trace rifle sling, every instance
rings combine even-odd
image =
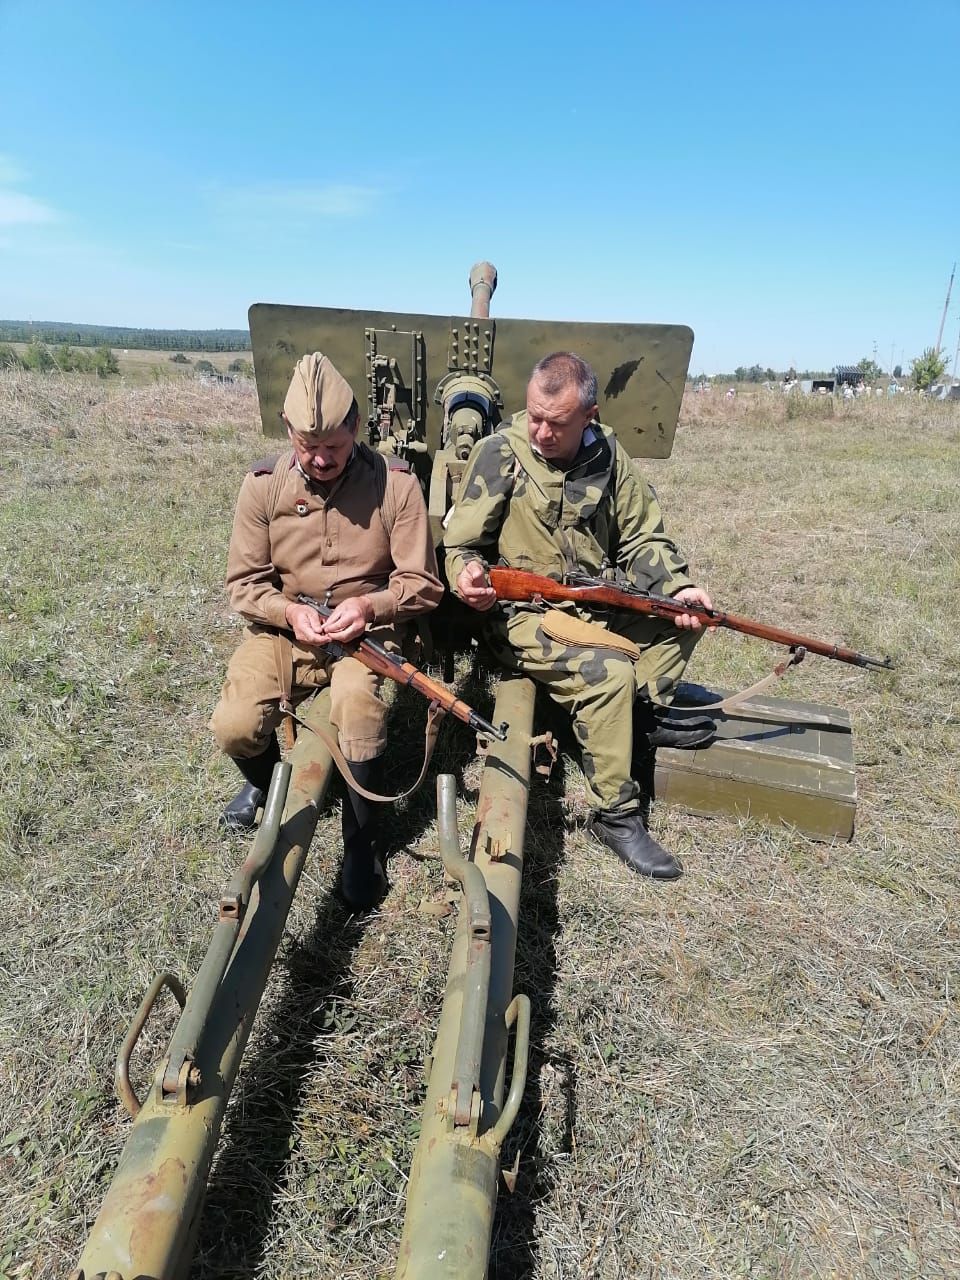
[[[358,783],[335,738],[322,729],[311,724],[297,714],[292,702],[293,666],[292,646],[289,637],[277,628],[274,634],[274,652],[281,695],[279,707],[285,717],[318,736],[327,748],[337,768],[347,785],[358,794],[375,803],[395,803],[408,797],[419,788],[425,778],[436,743],[444,708],[436,701],[430,701],[425,732],[425,753],[419,776],[410,787],[394,796],[386,796],[369,791]]]
[[[729,696],[719,701],[708,703],[700,703],[688,706],[671,704],[670,711],[678,713],[697,713],[713,711],[728,713],[767,689],[783,677],[791,667],[798,665],[806,655],[806,651],[802,646],[790,652],[788,657],[776,665],[772,672],[744,690]],[[764,720],[770,720],[769,711],[756,716]]]

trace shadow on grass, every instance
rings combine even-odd
[[[351,998],[354,989],[350,974],[353,956],[370,922],[368,918],[351,916],[331,887],[318,905],[315,922],[308,938],[283,947],[284,989],[262,1023],[258,1019],[257,1046],[243,1064],[242,1099],[235,1096],[224,1125],[217,1160],[210,1179],[191,1276],[197,1278],[254,1276],[263,1262],[270,1236],[276,1196],[283,1183],[305,1083],[318,1056],[318,1040],[338,1032],[338,1012]]]
[[[442,719],[435,750],[424,782],[414,794],[385,814],[381,830],[381,843],[387,859],[395,853],[413,846],[436,819],[436,779],[441,774],[453,775],[458,795],[472,802],[477,799],[478,789],[465,783],[464,772],[477,756],[477,734],[465,723],[449,714]],[[422,759],[428,702],[422,695],[402,687],[397,694],[390,716],[390,733],[385,764],[385,786],[390,793],[397,793],[413,782]],[[497,680],[475,661],[469,671],[457,685],[457,696],[488,720],[492,718]]]

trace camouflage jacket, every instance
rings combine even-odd
[[[609,428],[596,424],[571,467],[564,470],[536,454],[529,444],[526,411],[516,414],[510,423],[477,444],[468,460],[444,536],[446,576],[452,587],[467,560],[480,559],[559,578],[575,567],[592,574],[600,573],[604,560],[623,570],[630,582],[644,590],[669,595],[692,584],[684,558],[665,533],[657,498]]]

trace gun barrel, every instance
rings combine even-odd
[[[874,658],[849,648],[796,633],[720,609],[705,607],[615,584],[584,574],[570,575],[567,581],[561,582],[527,571],[492,566],[487,573],[499,599],[520,602],[573,602],[588,606],[632,611],[666,619],[674,618],[685,612],[699,617],[703,626],[713,628],[722,627],[794,649],[803,648],[815,654],[862,667],[892,670],[894,665],[890,657]]]
[[[469,278],[472,301],[471,316],[475,318],[489,318],[491,300],[497,285],[497,270],[490,262],[482,261],[472,266]]]

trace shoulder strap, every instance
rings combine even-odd
[[[378,507],[388,540],[392,535],[397,515],[397,498],[394,485],[390,483],[391,474],[395,472],[410,473],[410,464],[393,454],[382,454],[363,445],[372,459],[377,488]]]
[[[266,509],[267,520],[272,520],[276,512],[281,491],[287,475],[293,464],[292,455],[287,455],[282,453],[276,460],[277,465],[272,469],[272,473]]]

